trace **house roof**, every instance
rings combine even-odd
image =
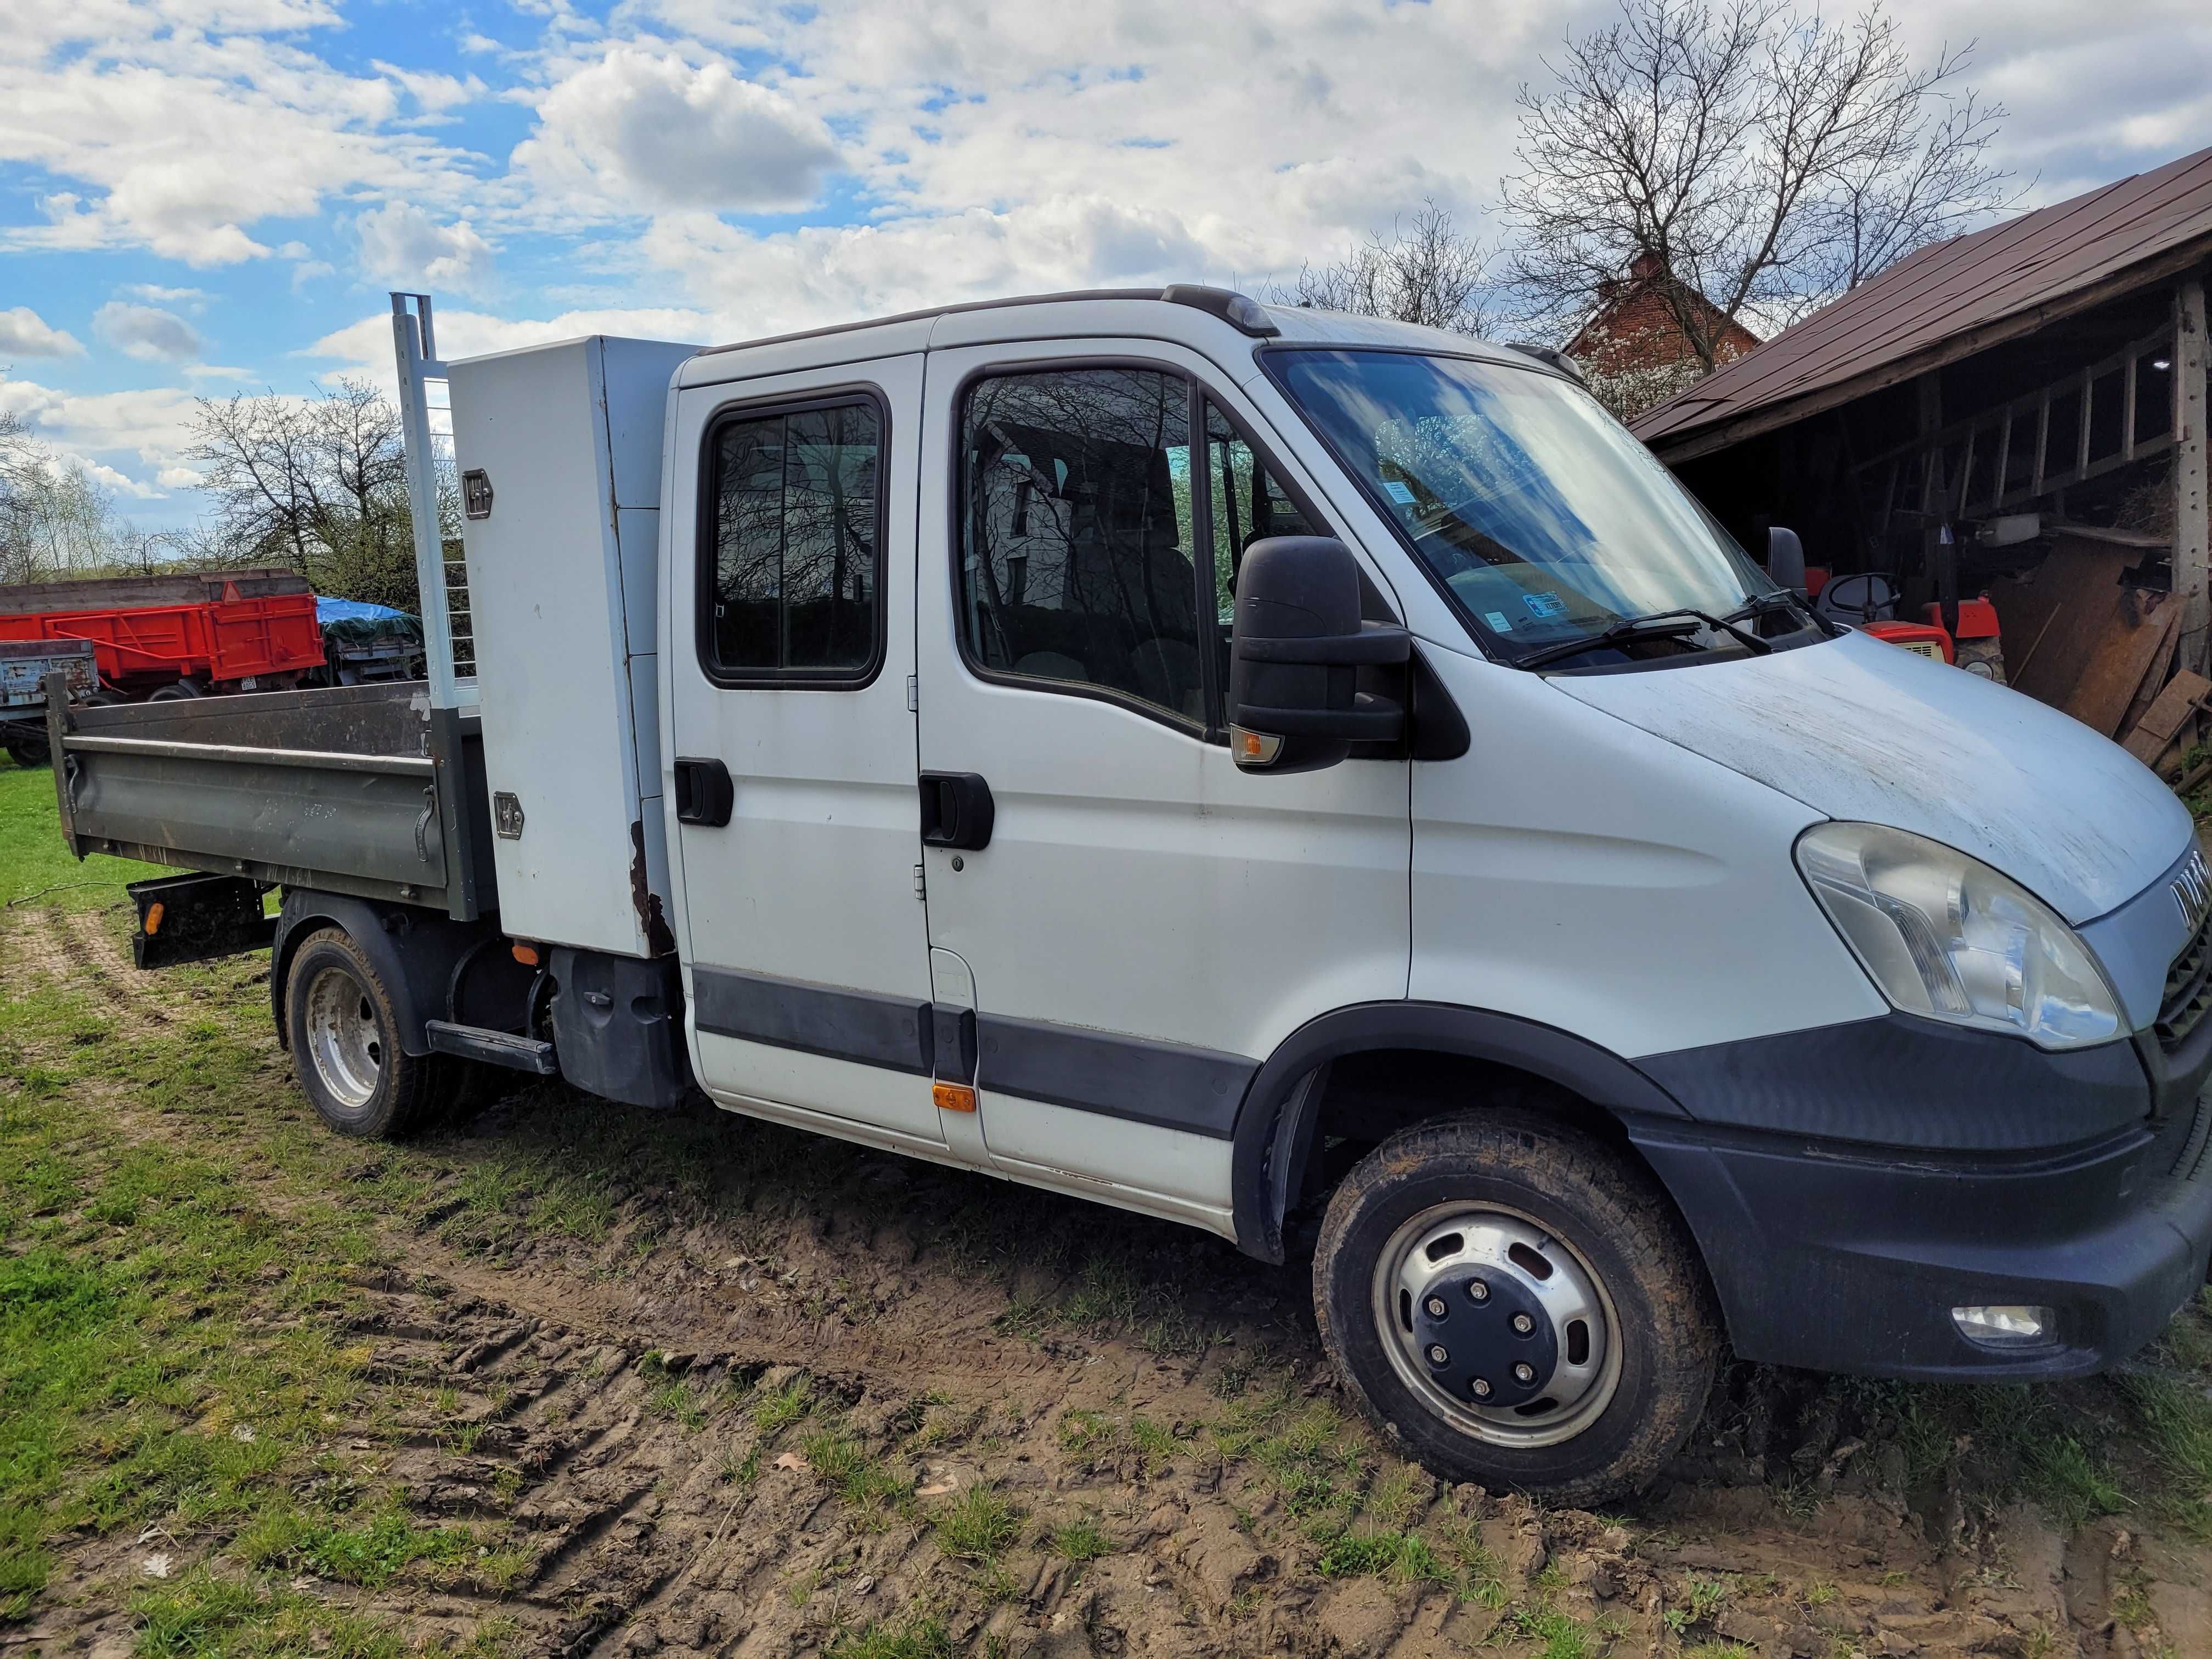
[[[1950,362],[2188,267],[2212,253],[2212,148],[2066,201],[1922,249],[1631,423],[1632,431],[1668,461],[1690,459]]]
[[[1647,252],[1638,255],[1623,276],[1604,286],[1598,304],[1584,316],[1571,338],[1562,349],[1570,356],[1579,357],[1586,348],[1595,343],[1589,337],[1593,331],[1609,324],[1620,313],[1650,296],[1670,275],[1657,256]],[[1697,308],[1720,325],[1719,332],[1731,339],[1740,336],[1746,351],[1759,343],[1759,337],[1741,323],[1729,318],[1699,292],[1677,282],[1676,287],[1686,289]],[[1678,335],[1680,330],[1669,320]]]

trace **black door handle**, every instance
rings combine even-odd
[[[992,838],[995,805],[988,784],[979,774],[925,772],[920,777],[922,842],[927,846],[963,850],[982,850]]]
[[[678,821],[708,827],[726,827],[731,820],[734,801],[734,785],[725,763],[719,758],[678,757],[673,766]]]

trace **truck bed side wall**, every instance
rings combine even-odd
[[[449,712],[434,720],[420,684],[403,684],[50,711],[64,830],[76,853],[108,852],[158,863],[428,908],[470,919],[497,905],[483,843],[489,838],[480,738],[472,719]]]

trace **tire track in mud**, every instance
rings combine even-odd
[[[1791,1447],[1733,1443],[1716,1409],[1681,1470],[1625,1525],[1426,1480],[1361,1437],[1370,1494],[1400,1479],[1399,1528],[1479,1542],[1498,1591],[1472,1600],[1417,1576],[1332,1577],[1322,1571],[1310,1511],[1254,1456],[1223,1458],[1189,1430],[1252,1396],[1221,1382],[1231,1357],[1268,1349],[1300,1412],[1334,1395],[1293,1306],[1295,1282],[1251,1278],[1208,1312],[1215,1343],[1198,1358],[1151,1353],[1125,1334],[1012,1334],[1010,1281],[943,1241],[942,1180],[885,1180],[884,1160],[861,1164],[851,1194],[654,1235],[611,1273],[573,1252],[530,1253],[501,1268],[447,1243],[437,1194],[386,1231],[387,1267],[357,1273],[345,1332],[387,1397],[386,1413],[336,1429],[319,1463],[400,1489],[421,1523],[477,1526],[500,1554],[442,1575],[422,1566],[359,1601],[426,1640],[464,1644],[492,1616],[516,1621],[518,1651],[563,1656],[794,1656],[933,1608],[957,1650],[1070,1658],[1095,1654],[1537,1654],[1547,1612],[1595,1632],[1593,1659],[1734,1643],[1765,1659],[2138,1656],[2136,1639],[2109,1610],[2149,1583],[2187,1618],[2187,1572],[2109,1525],[2065,1539],[2029,1512],[1932,1528],[1876,1453],[1814,1443],[1811,1487],[1782,1492],[1749,1468]],[[164,1026],[191,1016],[191,1004],[130,967],[98,912],[11,915],[1,947],[42,981],[89,988],[127,1017]],[[1017,1512],[1018,1534],[990,1566],[949,1553],[933,1524],[978,1486]],[[919,1488],[910,1504],[849,1501],[809,1460],[834,1435]],[[126,1084],[102,1081],[95,1091],[127,1135],[185,1139],[223,1131],[141,1109]],[[1073,1522],[1097,1528],[1105,1553],[1078,1564],[1051,1547],[1052,1529]],[[848,1318],[817,1311],[845,1281],[893,1289]],[[2212,1659],[2211,1625],[2163,1632],[2177,1659]],[[1071,1443],[1070,1410],[1120,1426],[1108,1448]],[[795,1384],[811,1396],[807,1413],[782,1425],[763,1405]],[[1166,1452],[1135,1450],[1126,1437],[1140,1415],[1167,1433]],[[1069,1201],[1066,1222],[1085,1237],[1124,1224]],[[649,1215],[674,1200],[647,1188],[623,1200],[625,1215]],[[587,1110],[556,1091],[514,1109]],[[1218,1256],[1198,1240],[1183,1247],[1202,1279]],[[429,1155],[465,1167],[469,1148],[440,1143]]]

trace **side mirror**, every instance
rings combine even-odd
[[[1768,531],[1768,574],[1779,587],[1803,592],[1807,585],[1806,562],[1801,538],[1794,530],[1781,526],[1772,526]]]
[[[1398,702],[1356,690],[1357,670],[1363,665],[1404,664],[1411,655],[1411,636],[1400,626],[1362,623],[1358,567],[1344,543],[1327,537],[1277,537],[1255,541],[1245,552],[1237,578],[1227,706],[1232,756],[1242,769],[1283,773],[1320,769],[1345,760],[1355,741],[1397,741],[1406,730],[1406,711]]]

